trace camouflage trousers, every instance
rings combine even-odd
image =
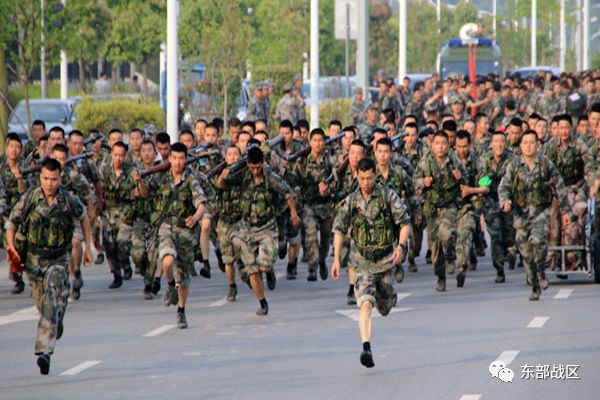
[[[121,220],[119,212],[115,210],[111,210],[102,214],[102,230],[103,244],[110,267],[113,273],[129,266],[129,261],[131,249],[132,230],[131,225]]]
[[[312,205],[304,205],[302,214],[304,225],[306,229],[306,249],[308,253],[309,272],[315,272],[320,262],[324,262],[328,255],[332,240],[332,233],[334,218],[334,209],[331,203],[326,204]]]
[[[161,271],[158,270],[162,265],[158,257],[158,233],[155,228],[152,226],[146,243],[147,247],[146,249],[148,262],[148,266],[144,274],[144,285],[151,285],[155,277],[160,277]]]
[[[548,250],[548,243],[550,208],[542,210],[536,209],[515,211],[514,216],[514,225],[516,232],[516,239],[519,252],[521,254],[526,272],[534,285],[538,283],[538,274],[544,277],[545,263]]]
[[[418,218],[413,214],[411,212],[411,223],[410,242],[410,246],[408,250],[408,259],[410,264],[414,264],[415,258],[419,256],[421,251],[423,239],[423,233],[425,229],[425,222],[423,218]]]
[[[494,203],[494,207],[485,208],[484,215],[487,229],[491,239],[491,253],[493,266],[498,272],[504,270],[504,266],[507,256],[516,256],[515,239],[515,231],[513,225],[513,216],[512,212],[507,214],[502,211],[497,203]]]
[[[63,320],[67,306],[70,289],[67,251],[64,256],[53,260],[45,259],[31,253],[27,253],[27,272],[33,298],[36,302],[36,307],[40,314],[40,318],[38,322],[35,349],[35,354],[39,355],[44,353],[52,354],[54,351],[59,325]]]
[[[553,199],[550,217],[550,222],[549,245],[553,246],[564,245],[581,245],[584,237],[584,224],[587,217],[587,200],[582,188],[570,186],[567,191],[570,208],[575,212],[577,219],[566,226],[562,225],[560,210],[559,209],[557,199]],[[583,266],[583,252],[565,252],[567,270],[576,270]],[[545,263],[550,267],[555,267],[560,265],[557,252],[549,252]]]
[[[293,245],[299,244],[301,240],[300,233],[300,226],[294,227],[291,221],[290,211],[287,207],[285,211],[276,218],[278,233],[278,241],[280,247],[286,244]]]
[[[145,275],[145,272],[149,264],[148,251],[149,243],[151,236],[151,225],[147,222],[139,218],[133,223],[131,242],[131,256],[136,267],[140,271],[141,275]]]
[[[457,268],[458,272],[466,272],[471,257],[470,257],[474,247],[474,236],[477,224],[479,224],[479,214],[473,210],[472,210],[470,206],[465,206],[459,210],[458,214],[457,227],[456,253],[457,259]]]
[[[185,287],[189,286],[191,270],[194,263],[194,250],[198,242],[193,229],[178,226],[167,223],[162,223],[159,228],[158,233],[158,262],[162,262],[163,258],[168,255],[175,257],[175,279],[176,283]]]
[[[245,221],[241,221],[232,234],[233,240],[233,245],[239,247],[241,259],[245,266],[245,271],[249,274],[271,271],[276,260],[278,249],[276,222],[274,220],[262,226],[258,227],[249,226]]]
[[[427,224],[428,242],[431,253],[432,262],[434,266],[434,273],[439,278],[445,280],[446,276],[446,272],[445,261],[455,254],[457,215],[457,209],[449,207],[447,208],[439,208],[432,217],[427,219]]]
[[[232,239],[232,234],[235,228],[235,226],[239,221],[233,224],[227,223],[221,217],[218,221],[215,231],[218,238],[223,263],[227,264],[231,264],[236,260],[234,259],[239,259],[240,250],[239,247],[234,246],[234,243]]]
[[[357,306],[360,308],[365,301],[369,301],[379,310],[382,315],[387,315],[393,306],[393,300],[395,292],[393,285],[395,279],[394,268],[390,268],[384,271],[376,273],[362,272],[357,272],[356,279],[354,288],[357,301]]]

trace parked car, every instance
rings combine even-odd
[[[76,106],[80,100],[79,98],[70,98],[66,100],[56,99],[33,99],[29,101],[31,117],[31,122],[38,120],[44,121],[47,130],[54,126],[61,126],[67,134],[72,130],[76,119]],[[21,100],[17,105],[9,117],[8,132],[14,132],[18,134],[24,143],[28,140],[27,133],[27,119],[26,114],[25,101]]]
[[[545,72],[543,73],[549,72],[555,76],[560,76],[561,70],[554,66],[531,66],[527,67],[522,67],[516,68],[511,72],[511,76],[515,77],[516,73],[520,75],[522,79],[534,78],[541,72]]]

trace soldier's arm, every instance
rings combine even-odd
[[[341,254],[344,241],[350,225],[350,214],[349,197],[346,197],[341,203],[333,223],[334,241],[333,240],[334,256],[334,261],[332,267],[332,276],[336,281],[339,277],[339,271],[341,263]]]
[[[589,187],[593,186],[597,172],[596,168],[594,168],[595,160],[591,157],[593,157],[592,152],[582,139],[578,139],[578,147],[582,156],[584,164],[584,168],[585,180],[588,186]]]
[[[513,165],[512,161],[507,167],[504,175],[498,187],[498,191],[499,203],[501,209],[505,209],[504,204],[508,202],[510,207],[512,207],[512,190],[513,174],[517,173],[513,169]]]
[[[0,216],[5,214],[8,208],[6,192],[4,186],[3,182],[0,178]]]
[[[195,208],[196,206],[196,212],[192,217],[197,223],[200,219],[204,213],[205,209],[205,205],[207,202],[207,198],[201,187],[201,186],[198,180],[194,178],[190,175],[189,179],[190,179],[191,190],[192,196],[192,201]],[[192,226],[196,224],[194,223]]]
[[[555,165],[550,161],[546,159],[545,161],[548,165],[549,176],[549,180],[548,184],[552,184],[552,189],[556,198],[557,198],[559,207],[562,214],[572,214],[568,199],[567,190],[563,179]]]

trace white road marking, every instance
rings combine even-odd
[[[510,365],[518,355],[521,352],[517,350],[506,350],[508,351],[503,351],[496,359],[497,361],[501,361],[505,363],[506,366]]]
[[[101,361],[87,361],[82,363],[77,366],[70,369],[60,374],[62,376],[72,376],[76,375],[85,370],[95,366],[101,363]]]
[[[544,326],[546,322],[551,318],[549,317],[543,316],[539,316],[534,318],[533,318],[529,324],[528,323],[527,328],[540,328]]]
[[[573,293],[574,289],[560,289],[556,295],[555,294],[554,299],[568,299],[572,293]]]
[[[146,337],[154,337],[162,334],[176,327],[176,325],[164,325],[160,327],[141,336]]]
[[[0,316],[0,326],[18,322],[32,320],[36,320],[39,318],[39,314],[35,306],[25,308],[5,316]]]
[[[480,394],[468,394],[461,396],[460,400],[478,400],[483,396]]]
[[[226,297],[224,298],[219,300],[215,302],[208,305],[207,307],[220,307],[228,303],[228,301]]]
[[[412,294],[409,292],[405,292],[407,293],[397,293],[397,301],[400,301],[410,296]]]
[[[359,320],[360,310],[356,309],[351,309],[353,310],[336,310],[337,313],[346,317],[354,321],[358,321]],[[412,310],[412,308],[393,308],[390,312],[390,314]],[[375,318],[381,317],[381,316],[378,312],[372,314],[372,317]]]

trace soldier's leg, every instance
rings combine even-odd
[[[113,289],[122,286],[122,278],[121,267],[118,261],[118,247],[116,238],[117,234],[117,228],[109,226],[107,221],[103,226],[102,232],[103,238],[103,246],[105,250],[107,259],[111,273],[113,274],[113,281],[109,287]]]
[[[132,234],[132,230],[131,226],[123,223],[119,225],[118,231],[116,235],[117,249],[117,260],[120,267],[123,272],[123,279],[127,280],[131,279],[133,271],[130,264],[131,244]]]
[[[548,243],[552,246],[556,246],[560,244],[561,238],[561,224],[560,213],[557,199],[553,198],[551,205],[551,211],[549,221],[549,232]],[[549,252],[546,260],[545,261],[546,265],[551,269],[560,268],[559,259],[559,253],[555,252]]]
[[[440,229],[439,222],[433,219],[428,219],[427,224],[428,242],[431,253],[432,262],[434,266],[434,274],[438,277],[438,282],[436,288],[437,291],[445,291],[446,273],[444,253],[442,241],[439,232]]]
[[[442,243],[444,257],[445,259],[447,273],[454,270],[454,261],[456,258],[456,237],[457,233],[456,229],[458,217],[458,210],[451,208],[447,208],[439,211],[437,218],[439,220],[438,225],[437,234]]]
[[[40,319],[38,323],[35,350],[35,355],[48,354],[53,354],[56,340],[62,335],[62,324],[68,300],[69,292],[69,283],[67,267],[62,265],[52,265],[46,269],[42,281],[42,285],[39,302]]]
[[[231,225],[227,223],[222,219],[219,219],[215,230],[219,242],[219,246],[221,250],[221,255],[225,268],[226,277],[229,285],[229,290],[227,298],[231,302],[235,301],[237,294],[237,286],[235,280],[234,260],[235,255],[231,237]]]
[[[200,234],[199,238],[200,244],[200,248],[203,261],[203,266],[200,271],[200,275],[205,278],[209,279],[211,277],[210,270],[211,268],[209,260],[210,241],[210,237],[212,229],[212,218],[209,212],[206,211],[201,221],[200,228]]]
[[[535,283],[535,277],[544,291],[548,288],[548,281],[545,276],[545,262],[548,250],[549,218],[550,210],[546,210],[538,215],[531,223],[529,235],[529,241],[532,252],[532,277]]]
[[[396,298],[396,294],[393,285],[395,280],[394,273],[394,268],[391,268],[383,272],[375,274],[375,285],[376,289],[375,293],[376,303],[376,307],[382,316],[387,316],[395,304]]]
[[[303,220],[306,230],[306,249],[308,253],[308,270],[309,274],[308,279],[310,281],[316,281],[317,277],[316,272],[319,259],[318,229],[318,220],[313,209],[310,207],[305,205],[303,211]]]
[[[319,255],[319,270],[320,276],[322,280],[326,280],[328,276],[328,268],[326,264],[326,259],[330,250],[332,241],[332,232],[334,219],[334,215],[330,214],[321,219],[320,224],[320,232]]]
[[[496,282],[502,284],[505,280],[504,264],[505,262],[505,249],[503,235],[504,216],[502,211],[494,209],[486,209],[485,216],[486,225],[491,241],[491,249],[492,263],[497,273]]]
[[[584,229],[585,229],[584,224],[587,218],[587,202],[585,197],[582,193],[578,192],[569,191],[568,197],[571,208],[578,218],[565,227],[563,227],[562,238],[562,243],[565,245],[583,245]],[[567,266],[569,270],[573,270],[582,269],[584,266],[584,261],[583,252],[574,251],[566,253],[567,261]]]
[[[161,288],[160,279],[160,270],[162,270],[162,266],[159,262],[158,257],[158,240],[157,233],[153,228],[149,235],[147,245],[148,263],[148,267],[145,272],[144,277],[144,299],[152,299],[152,294],[157,295]]]
[[[516,269],[516,262],[518,251],[516,241],[516,232],[514,222],[514,216],[513,212],[509,213],[502,213],[503,218],[502,231],[502,235],[505,258],[508,264],[508,268],[512,270]]]
[[[83,237],[83,233],[80,224],[76,224],[75,230],[73,235],[71,256],[69,262],[70,271],[73,275],[72,292],[71,296],[74,300],[78,300],[80,297],[80,291],[84,284],[81,271],[81,266],[83,251],[82,243]]]
[[[417,272],[418,270],[414,259],[420,255],[422,239],[422,221],[418,218],[411,214],[411,222],[410,245],[408,255],[409,264],[408,268],[409,272]]]
[[[377,304],[376,297],[375,275],[367,273],[360,273],[356,274],[355,289],[357,304],[360,310],[358,325],[359,325],[359,332],[363,346],[363,351],[360,358],[362,365],[369,368],[374,366],[370,345],[370,341],[372,333],[372,312],[373,306]]]
[[[279,259],[284,259],[286,255],[287,251],[286,228],[286,222],[288,218],[289,211],[285,210],[287,212],[281,213],[277,216],[276,220],[278,235],[278,253]]]
[[[487,246],[485,239],[484,231],[482,228],[482,222],[480,213],[477,213],[477,222],[475,226],[475,230],[473,235],[473,239],[475,251],[477,257],[483,257],[485,254],[485,249]]]
[[[101,265],[104,261],[104,248],[102,244],[102,225],[101,218],[97,217],[93,222],[92,220],[94,246],[98,253],[95,263],[97,265]]]
[[[300,227],[294,227],[291,222],[291,218],[288,210],[286,213],[286,231],[285,235],[287,239],[288,245],[288,258],[287,275],[287,279],[295,279],[297,272],[297,266],[299,250],[300,250],[301,240]]]
[[[457,230],[456,252],[457,256],[457,270],[458,268],[457,283],[460,288],[464,285],[464,280],[470,261],[470,257],[473,246],[473,236],[475,232],[477,223],[477,215],[473,212],[468,211],[461,214],[458,219]]]
[[[193,268],[194,258],[194,253],[193,249],[195,242],[195,236],[190,229],[175,227],[176,235],[176,240],[175,242],[177,255],[175,268],[176,270],[176,281],[178,293],[178,306],[180,312],[184,312],[190,283],[191,268]]]
[[[132,229],[131,244],[131,257],[135,267],[135,272],[143,276],[145,274],[147,255],[146,245],[147,227],[145,222],[139,219],[134,222]]]
[[[258,230],[239,230],[235,233],[234,240],[234,246],[238,245],[240,249],[240,255],[245,267],[245,272],[249,275],[249,279],[253,293],[259,302],[260,306],[256,313],[260,316],[268,314],[268,304],[265,298],[264,289],[261,273],[261,267],[258,260],[260,252],[261,241],[270,239]],[[272,250],[273,257],[276,256],[277,243],[276,234],[274,231],[270,240],[272,241],[270,246]],[[263,269],[267,269],[263,264]]]

